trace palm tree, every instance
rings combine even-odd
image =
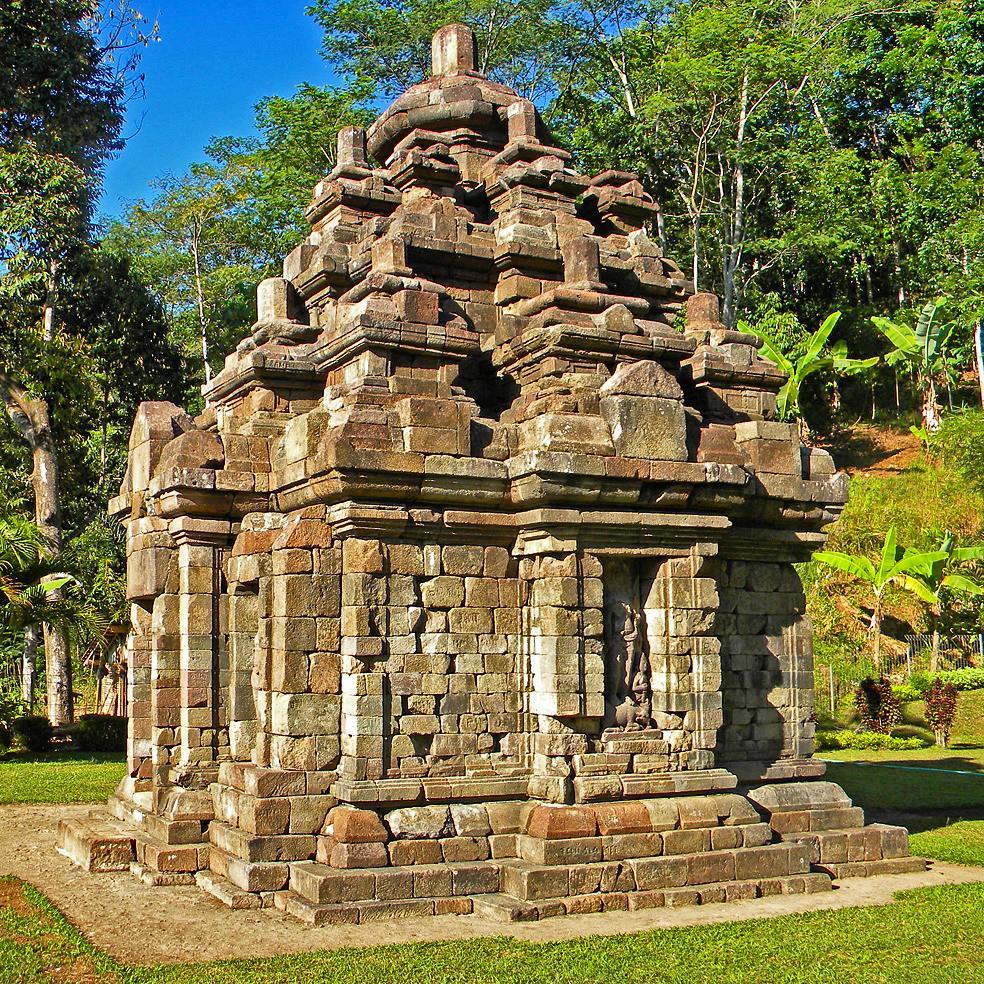
[[[984,545],[957,547],[955,537],[948,530],[937,551],[943,553],[943,558],[914,569],[911,573],[905,576],[914,582],[907,586],[930,606],[930,618],[932,629],[932,648],[931,671],[936,672],[939,667],[939,624],[947,594],[984,595],[984,585],[967,573],[962,573],[954,569],[969,562],[984,559]]]
[[[78,583],[71,573],[65,571],[65,560],[52,554],[47,543],[36,525],[25,518],[14,515],[0,516],[0,627],[23,633],[24,645],[21,663],[21,688],[23,704],[32,711],[36,699],[37,653],[41,628],[45,626],[60,628],[73,638],[96,633],[105,628],[105,621],[93,608],[63,589]]]
[[[940,550],[927,552],[901,551],[897,543],[896,529],[893,525],[887,532],[877,565],[867,557],[840,552],[826,551],[815,553],[814,558],[818,561],[852,576],[866,583],[872,592],[874,603],[869,631],[873,635],[875,668],[880,673],[881,639],[881,625],[883,610],[883,597],[889,586],[897,586],[909,591],[926,600],[926,588],[913,573],[947,557],[946,553]]]
[[[774,343],[760,334],[762,353],[789,377],[778,393],[777,411],[781,419],[786,420],[801,417],[799,401],[801,387],[808,377],[820,371],[832,370],[836,373],[852,375],[873,367],[878,361],[877,357],[861,360],[848,358],[846,344],[843,340],[836,343],[825,352],[830,334],[840,318],[840,312],[832,312],[809,339],[803,355],[794,361],[779,350]]]

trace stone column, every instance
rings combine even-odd
[[[670,768],[691,771],[713,768],[718,729],[722,723],[721,668],[720,642],[713,634],[718,598],[716,583],[705,568],[713,551],[712,545],[703,545],[688,556],[664,561],[654,581],[646,604],[650,633],[653,720],[669,744]]]
[[[258,627],[258,594],[239,584],[236,591],[224,600],[228,608],[227,621],[227,642],[229,669],[228,690],[229,697],[228,716],[230,752],[233,761],[250,761],[254,749],[257,731],[256,709],[251,681],[256,649],[256,635]]]
[[[600,562],[594,557],[582,557],[574,543],[563,543],[548,537],[518,547],[525,554],[520,563],[520,578],[525,584],[522,618],[523,645],[529,666],[529,712],[536,716],[538,727],[534,736],[530,796],[548,801],[565,802],[570,798],[571,758],[588,750],[588,738],[583,732],[583,718],[600,718],[604,712],[604,669],[602,636]]]
[[[377,780],[382,778],[385,768],[385,744],[389,732],[390,716],[386,677],[382,661],[387,653],[388,619],[388,582],[384,548],[379,540],[351,538],[344,540],[341,588],[341,699],[340,776],[351,781]]]
[[[225,709],[221,700],[220,675],[228,669],[220,622],[223,552],[230,543],[231,525],[227,520],[180,518],[171,522],[170,531],[178,548],[178,630],[180,645],[178,656],[180,712],[175,744],[177,759],[172,768],[172,777],[180,784],[197,785],[212,780],[219,761],[228,758],[228,728]]]
[[[150,779],[152,744],[151,690],[151,633],[152,615],[147,606],[131,602],[130,609],[131,630],[127,637],[125,650],[128,726],[127,759],[128,775],[140,779]]]

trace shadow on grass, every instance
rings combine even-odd
[[[941,759],[907,759],[902,757],[870,762],[860,761],[827,761],[827,778],[841,785],[855,803],[870,812],[889,813],[926,814],[939,819],[940,814],[974,816],[980,811],[984,812],[984,767],[976,760],[961,755],[951,755]]]
[[[891,811],[866,810],[866,823],[883,823],[905,827],[910,835],[930,831],[936,831],[964,821],[984,821],[984,808],[966,808],[929,813],[927,812],[911,813]]]
[[[828,766],[834,764],[838,766],[845,765],[862,768],[886,768],[918,772],[929,770],[954,773],[958,775],[968,774],[967,778],[984,777],[984,762],[972,757],[959,754],[960,748],[950,749],[953,753],[945,757],[920,759],[912,758],[866,760],[848,760],[833,762],[828,762]],[[979,753],[979,748],[972,749]],[[984,786],[981,793],[984,795]]]
[[[76,763],[80,764],[122,761],[125,757],[125,751],[103,752],[94,752],[86,751],[70,746],[52,748],[42,752],[35,752],[19,749],[0,755],[0,764]]]

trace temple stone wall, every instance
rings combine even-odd
[[[722,639],[724,721],[721,736],[720,756],[723,761],[766,760],[808,757],[814,750],[812,638],[802,586],[793,566],[764,562],[732,561],[724,566],[716,628]]]
[[[759,340],[721,325],[717,298],[694,287],[649,234],[659,208],[633,173],[580,174],[570,153],[555,144],[531,102],[477,73],[474,39],[466,26],[449,25],[434,36],[433,75],[402,94],[369,129],[343,128],[335,166],[316,187],[306,213],[311,231],[257,291],[257,321],[204,390],[205,410],[194,419],[171,403],[143,403],[133,424],[128,472],[111,510],[128,528],[130,771],[110,805],[125,830],[87,820],[65,826],[62,848],[86,866],[125,855],[146,882],[198,884],[233,907],[275,906],[313,924],[474,911],[509,919],[830,889],[832,876],[917,868],[898,828],[870,827],[813,757],[811,634],[794,565],[809,558],[844,505],[847,483],[825,451],[802,446],[795,424],[776,419],[782,372],[758,355]]]

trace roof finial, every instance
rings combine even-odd
[[[432,70],[434,76],[448,75],[466,72],[475,71],[477,63],[477,48],[474,33],[469,27],[463,24],[451,24],[441,27],[432,38]]]

